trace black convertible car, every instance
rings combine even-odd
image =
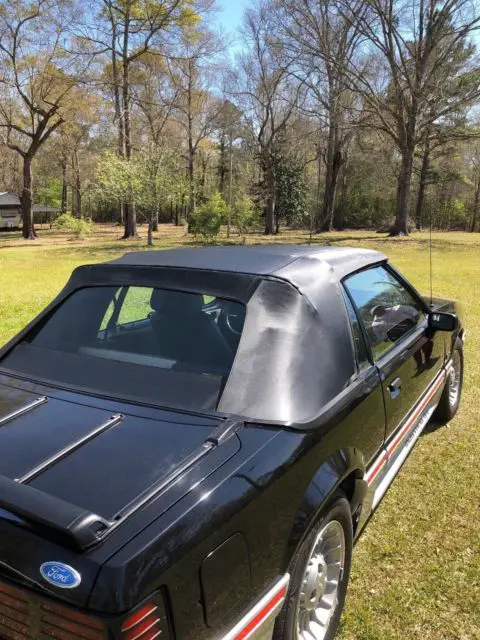
[[[459,404],[462,384],[464,331],[454,302],[435,300],[428,304],[379,252],[358,249],[278,245],[258,247],[225,247],[134,253],[112,262],[78,268],[55,301],[0,351],[0,638],[11,640],[155,640],[245,640],[249,639],[328,640],[335,635],[345,598],[353,544],[433,413],[442,421],[452,418]]]

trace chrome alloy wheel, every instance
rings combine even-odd
[[[455,349],[452,356],[452,361],[449,373],[449,403],[451,408],[454,408],[458,402],[461,388],[461,371],[462,365],[460,352],[456,349]]]
[[[344,531],[342,526],[338,521],[334,520],[327,524],[319,533],[313,546],[305,571],[300,591],[295,620],[296,640],[323,640],[328,630],[329,625],[338,604],[338,592],[344,569],[346,544]]]

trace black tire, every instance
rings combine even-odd
[[[312,549],[319,533],[329,522],[336,521],[342,525],[345,538],[345,557],[343,574],[339,583],[337,605],[329,623],[324,640],[331,640],[335,637],[343,611],[351,565],[353,542],[353,531],[350,505],[343,492],[337,491],[333,497],[330,505],[320,517],[311,530],[293,558],[289,571],[291,576],[289,589],[284,606],[276,621],[272,640],[297,640],[296,621],[296,615],[303,579]]]
[[[461,341],[457,340],[452,353],[452,363],[458,363],[459,368],[458,389],[455,400],[453,400],[451,392],[454,384],[454,377],[448,372],[447,379],[439,402],[435,411],[434,418],[443,425],[453,419],[457,412],[459,407],[462,393],[463,385],[464,360],[463,351],[463,345]]]

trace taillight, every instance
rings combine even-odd
[[[105,636],[105,627],[100,621],[78,612],[55,604],[45,603],[40,604],[41,615],[40,630],[44,635],[57,640],[104,640]]]
[[[105,640],[106,632],[104,624],[100,621],[70,608],[34,598],[30,593],[0,582],[0,638],[8,640],[30,640],[38,638],[49,638],[55,640]]]
[[[127,640],[154,640],[160,637],[164,629],[164,621],[157,605],[153,602],[145,605],[126,618],[121,627],[122,635],[122,639]],[[167,640],[166,637],[162,637],[162,640]]]

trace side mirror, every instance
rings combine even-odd
[[[452,313],[438,312],[432,312],[429,314],[428,323],[429,328],[433,331],[455,331],[458,327],[458,319],[457,315]]]

